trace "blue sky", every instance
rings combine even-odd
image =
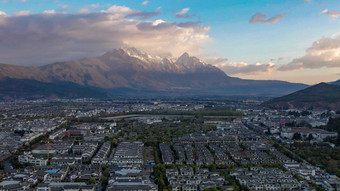
[[[61,13],[70,16],[74,15],[78,17],[80,10],[87,9],[86,13],[82,12],[82,18],[86,19],[96,13],[106,10],[113,6],[125,7],[131,9],[125,14],[140,13],[157,13],[147,18],[125,16],[120,18],[127,20],[135,20],[136,26],[141,23],[150,23],[161,20],[167,23],[173,23],[176,29],[160,30],[154,32],[160,39],[169,43],[158,44],[152,41],[151,33],[141,35],[138,31],[131,33],[139,43],[135,44],[131,41],[113,39],[112,43],[132,45],[142,49],[148,49],[143,40],[139,42],[137,38],[150,38],[151,44],[159,49],[175,49],[181,45],[178,39],[185,38],[182,49],[170,52],[174,56],[178,56],[180,50],[186,51],[221,68],[229,75],[245,78],[260,79],[276,79],[313,84],[322,81],[331,81],[340,78],[340,58],[338,54],[340,49],[339,41],[340,23],[340,0],[190,0],[151,0],[147,1],[125,0],[104,0],[100,1],[86,0],[74,0],[70,1],[62,0],[0,0],[0,11],[6,13],[6,19],[16,19],[18,24],[25,19],[20,16],[35,24],[27,25],[24,29],[31,33],[32,27],[42,31],[49,29],[35,23],[32,19],[39,20],[39,15],[47,22],[46,16],[41,16],[45,10],[53,10],[54,14]],[[2,58],[0,53],[0,62],[10,62],[14,64],[24,65],[25,55],[30,56],[30,53],[24,52],[22,60],[16,60],[7,55]],[[72,53],[62,59],[74,59],[89,54],[90,49],[75,51],[75,46]],[[13,47],[12,52],[25,46],[32,46],[43,47],[43,42],[30,41],[31,44],[24,44]],[[184,36],[176,36],[176,32],[183,23],[194,23],[196,25],[182,30],[180,34],[189,33]],[[64,22],[55,17],[51,16],[51,22],[58,22],[62,27]],[[108,45],[98,45],[101,50],[116,47]],[[61,50],[70,44],[64,43],[57,43]],[[172,48],[170,36],[178,41]],[[84,39],[78,39],[74,42],[86,43]],[[315,45],[315,41],[323,45],[321,49]],[[156,50],[151,53],[160,54],[166,53]],[[187,46],[188,41],[191,37],[193,42]],[[250,23],[251,18],[255,16],[254,22]],[[45,62],[61,61],[52,59]],[[176,16],[182,10],[182,16]],[[219,63],[213,60],[224,60]],[[103,30],[97,29],[97,34]],[[314,63],[314,60],[318,60],[318,64]],[[102,31],[106,34],[110,31]],[[90,34],[84,34],[87,38]],[[0,36],[0,40],[6,37]],[[100,52],[94,52],[92,56]],[[85,23],[90,24],[91,20]],[[264,15],[266,19],[261,19]],[[31,16],[36,15],[35,19]]]

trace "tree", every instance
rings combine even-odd
[[[215,187],[212,187],[204,189],[204,191],[221,191],[217,188]]]
[[[95,178],[94,177],[90,177],[89,180],[90,185],[91,184],[95,184],[96,182]]]
[[[296,140],[301,140],[302,137],[300,133],[296,133],[293,135],[293,139]]]
[[[216,165],[215,164],[211,164],[208,166],[209,170],[209,171],[214,172],[216,171]]]
[[[313,135],[311,134],[309,134],[308,139],[309,141],[314,139]]]

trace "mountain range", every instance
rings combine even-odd
[[[340,85],[340,80],[338,80],[336,81],[329,83],[332,84]]]
[[[307,87],[307,85],[273,80],[247,80],[228,76],[223,71],[216,67],[205,63],[199,59],[186,53],[177,58],[153,56],[132,47],[125,48],[119,48],[94,58],[86,58],[73,61],[59,62],[38,67],[30,67],[5,64],[0,64],[0,84],[6,84],[6,86],[2,86],[0,97],[9,99],[14,96],[26,98],[31,91],[34,97],[60,97],[67,98],[68,94],[61,95],[60,92],[54,92],[54,89],[69,91],[75,91],[69,93],[74,97],[88,97],[88,95],[96,97],[100,94],[105,97],[110,96],[128,95],[137,97],[140,96],[161,95],[166,96],[183,96],[187,95],[208,96],[281,96]],[[33,91],[32,86],[39,87],[38,90]],[[57,88],[47,88],[49,84]],[[17,87],[20,83],[20,88],[13,89],[13,87]],[[7,89],[11,87],[13,91]],[[87,95],[83,93],[87,91]]]
[[[276,108],[292,108],[309,109],[309,108],[325,110],[340,110],[340,83],[336,83],[321,83],[293,93],[282,97],[275,98],[263,103],[265,105]]]

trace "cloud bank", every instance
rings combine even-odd
[[[275,68],[275,64],[271,62],[265,63],[258,62],[255,64],[250,64],[243,62],[232,62],[228,63],[221,63],[213,64],[223,70],[226,74],[231,75],[245,75],[262,74],[271,72]]]
[[[321,39],[314,42],[311,47],[306,50],[306,54],[303,57],[294,59],[289,63],[282,66],[277,69],[281,71],[286,71],[302,69],[317,69],[325,67],[326,68],[340,68],[340,34],[337,34],[331,37],[325,37]]]
[[[199,54],[202,49],[202,44],[211,41],[210,37],[206,34],[211,28],[194,22],[188,22],[176,23],[152,18],[159,15],[159,11],[151,12],[146,12],[138,10],[133,10],[128,7],[114,5],[108,9],[102,10],[73,13],[59,13],[53,10],[48,10],[43,13],[22,12],[17,14],[9,15],[0,11],[0,62],[3,63],[23,65],[42,65],[55,62],[82,58],[87,57],[97,56],[118,47],[125,46],[133,46],[151,53],[161,55],[170,55],[177,56],[185,52],[189,52],[193,54]]]

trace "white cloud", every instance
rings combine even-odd
[[[314,42],[311,47],[306,50],[306,54],[303,57],[294,59],[293,61],[280,67],[279,70],[284,71],[303,69],[317,69],[325,67],[326,68],[340,68],[340,34],[336,34],[331,37],[325,37],[319,40]]]
[[[206,57],[208,58],[203,58],[203,61],[208,64],[214,65],[215,66],[219,66],[225,64],[228,60],[229,59],[222,57],[216,58],[210,57]]]
[[[41,13],[45,14],[55,14],[57,12],[54,10],[46,10]]]
[[[195,16],[196,15],[189,15],[188,12],[190,9],[191,8],[183,8],[182,10],[178,12],[174,12],[174,15],[178,18],[191,18]]]
[[[107,13],[113,14],[116,15],[124,15],[133,13],[134,11],[128,7],[122,6],[121,6],[114,5],[110,7],[106,10],[102,10],[102,12]]]
[[[99,8],[100,7],[99,4],[89,4],[91,5],[87,5],[81,8],[78,12],[78,14],[86,14],[92,12],[94,12],[94,10]]]
[[[279,22],[285,15],[284,13],[277,15],[268,19],[267,20],[267,16],[263,13],[261,12],[257,12],[259,13],[254,14],[249,21],[249,23],[267,23],[265,24],[275,23]]]
[[[4,17],[0,17],[0,63],[16,64],[21,65],[41,65],[61,61],[71,60],[86,57],[98,56],[115,48],[123,46],[132,46],[153,54],[179,56],[184,52],[188,52],[195,55],[199,54],[202,49],[202,44],[211,41],[210,37],[206,34],[211,28],[197,23],[189,22],[179,23],[169,22],[165,20],[151,20],[147,21],[143,20],[141,11],[133,10],[128,7],[118,6],[113,6],[107,9],[83,14],[60,13],[50,14],[21,14],[22,16],[17,16],[11,15]],[[134,13],[141,14],[139,17],[126,17]]]
[[[245,62],[231,62],[229,63],[222,63],[214,65],[216,66],[223,70],[226,74],[231,75],[243,75],[262,74],[272,72],[273,69],[274,71],[275,65],[275,64],[271,62],[265,63],[258,62],[254,64],[249,64]]]
[[[19,11],[14,13],[15,16],[26,16],[31,14],[31,10],[22,10],[24,11]]]
[[[148,1],[144,1],[143,0],[142,5],[146,5],[150,2]]]
[[[0,12],[0,16],[6,16],[7,14],[5,12],[1,11]]]

